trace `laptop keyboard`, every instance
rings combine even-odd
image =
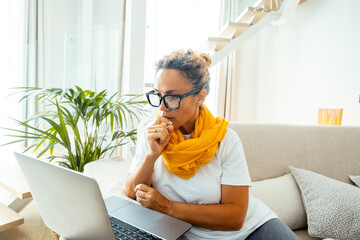
[[[111,223],[117,240],[147,240],[162,239],[133,226],[111,216],[109,216],[110,218]]]

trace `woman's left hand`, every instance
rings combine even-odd
[[[136,186],[134,190],[136,194],[136,199],[141,205],[142,206],[153,210],[161,212],[165,214],[169,211],[171,205],[171,201],[169,200],[156,190],[154,188],[150,187],[145,184],[140,184]]]

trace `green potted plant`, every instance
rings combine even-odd
[[[44,111],[39,112],[24,121],[14,119],[23,129],[16,129],[4,128],[13,133],[6,135],[19,139],[3,145],[24,141],[32,141],[24,152],[31,149],[38,152],[37,157],[41,157],[44,153],[49,152],[50,156],[46,158],[50,161],[55,159],[59,160],[60,165],[79,172],[83,172],[84,167],[87,163],[95,161],[106,156],[111,156],[115,149],[120,146],[126,144],[128,140],[136,141],[136,129],[133,129],[135,119],[138,120],[138,115],[145,112],[142,106],[146,101],[139,100],[140,95],[125,95],[119,99],[116,98],[117,94],[108,97],[108,92],[105,90],[97,94],[89,90],[83,90],[78,86],[69,89],[49,88],[51,89],[26,87],[17,89],[26,94],[19,101],[34,99],[35,103],[39,102],[44,104]],[[58,155],[54,155],[54,149],[59,148],[66,153]],[[124,129],[131,125],[132,130],[127,131]]]

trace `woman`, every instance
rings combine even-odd
[[[146,94],[149,102],[154,107],[159,107],[161,114],[148,126],[139,140],[135,156],[126,183],[126,196],[135,199],[143,206],[191,223],[193,227],[184,235],[189,239],[284,239],[289,240],[297,238],[293,232],[277,218],[275,214],[260,201],[249,195],[249,187],[251,183],[243,150],[240,140],[235,132],[227,127],[229,123],[222,118],[214,118],[210,111],[203,104],[209,91],[209,82],[210,78],[208,68],[212,62],[207,54],[198,54],[189,50],[174,52],[160,60],[157,64],[154,90]]]

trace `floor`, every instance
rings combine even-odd
[[[24,208],[20,213],[24,218],[24,224],[18,226],[7,230],[0,233],[0,240],[51,240],[55,239],[50,230],[45,226],[37,208],[36,204],[33,200],[29,205]],[[13,157],[12,152],[2,148],[0,150],[0,154],[2,157],[0,160],[0,174],[3,174],[8,171],[16,164],[12,159]],[[0,189],[0,202],[6,200],[9,194],[9,192],[1,188]]]
[[[20,213],[24,217],[25,221],[24,224],[18,226],[0,233],[0,240],[50,240],[55,239],[50,229],[46,227],[42,219],[41,218],[37,208],[36,204],[33,200],[29,205],[24,208]]]

